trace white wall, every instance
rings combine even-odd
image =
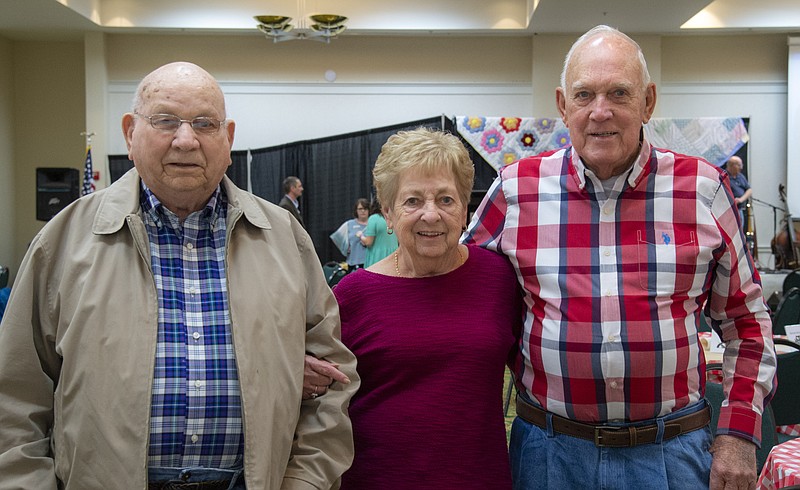
[[[226,98],[228,117],[237,121],[234,149],[256,149],[301,140],[318,138],[396,124],[441,115],[506,115],[523,116],[531,114],[531,90],[528,84],[350,84],[306,84],[242,83],[221,82]],[[108,118],[109,154],[126,154],[126,149],[119,122],[120,114],[129,111],[136,84],[127,82],[109,84]]]
[[[778,184],[786,182],[786,122],[787,89],[785,83],[773,82],[757,83],[729,83],[725,84],[705,83],[662,83],[659,94],[660,117],[720,117],[737,116],[750,118],[749,133],[748,177],[753,191],[753,197],[780,207],[786,207],[778,198]],[[761,203],[755,203],[756,233],[760,255],[766,259],[770,252],[770,241],[775,235],[773,223],[773,209]],[[777,216],[779,225],[784,213],[779,212]],[[774,264],[761,264],[767,266]]]
[[[800,217],[800,37],[792,37],[788,39],[789,45],[788,85],[789,89],[787,107],[787,133],[792,136],[787,140],[787,184],[789,208],[793,213],[795,217]]]

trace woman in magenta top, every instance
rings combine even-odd
[[[464,227],[475,170],[466,150],[455,136],[426,128],[394,134],[384,145],[373,172],[376,190],[389,226],[399,239],[398,251],[366,269],[346,276],[334,290],[340,305],[343,342],[356,354],[362,386],[349,405],[355,441],[355,461],[342,480],[342,489],[511,489],[511,483],[502,406],[504,367],[515,349],[521,315],[521,301],[513,268],[503,256],[478,248],[458,244]]]

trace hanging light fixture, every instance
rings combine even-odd
[[[291,25],[292,17],[273,15],[259,15],[254,17],[258,22],[257,28],[268,38],[272,39],[274,43],[290,40],[307,39],[328,43],[346,29],[345,23],[348,17],[334,14],[318,14],[307,16],[313,22],[308,26],[305,16],[305,0],[298,0],[298,26]]]

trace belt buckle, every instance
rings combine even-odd
[[[604,430],[617,432],[625,428],[621,427],[609,426],[604,425],[594,426],[594,443],[596,447],[616,447],[614,446],[608,446],[602,441],[603,437],[601,433]]]

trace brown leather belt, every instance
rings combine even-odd
[[[555,432],[592,441],[599,447],[629,447],[656,442],[659,425],[631,426],[618,427],[603,425],[595,425],[578,422],[556,415],[552,413],[552,427]],[[672,420],[665,421],[662,440],[667,440],[704,427],[709,424],[711,419],[710,408],[707,406],[698,411]],[[518,396],[516,400],[517,415],[526,421],[543,429],[547,428],[547,412],[527,402]]]

